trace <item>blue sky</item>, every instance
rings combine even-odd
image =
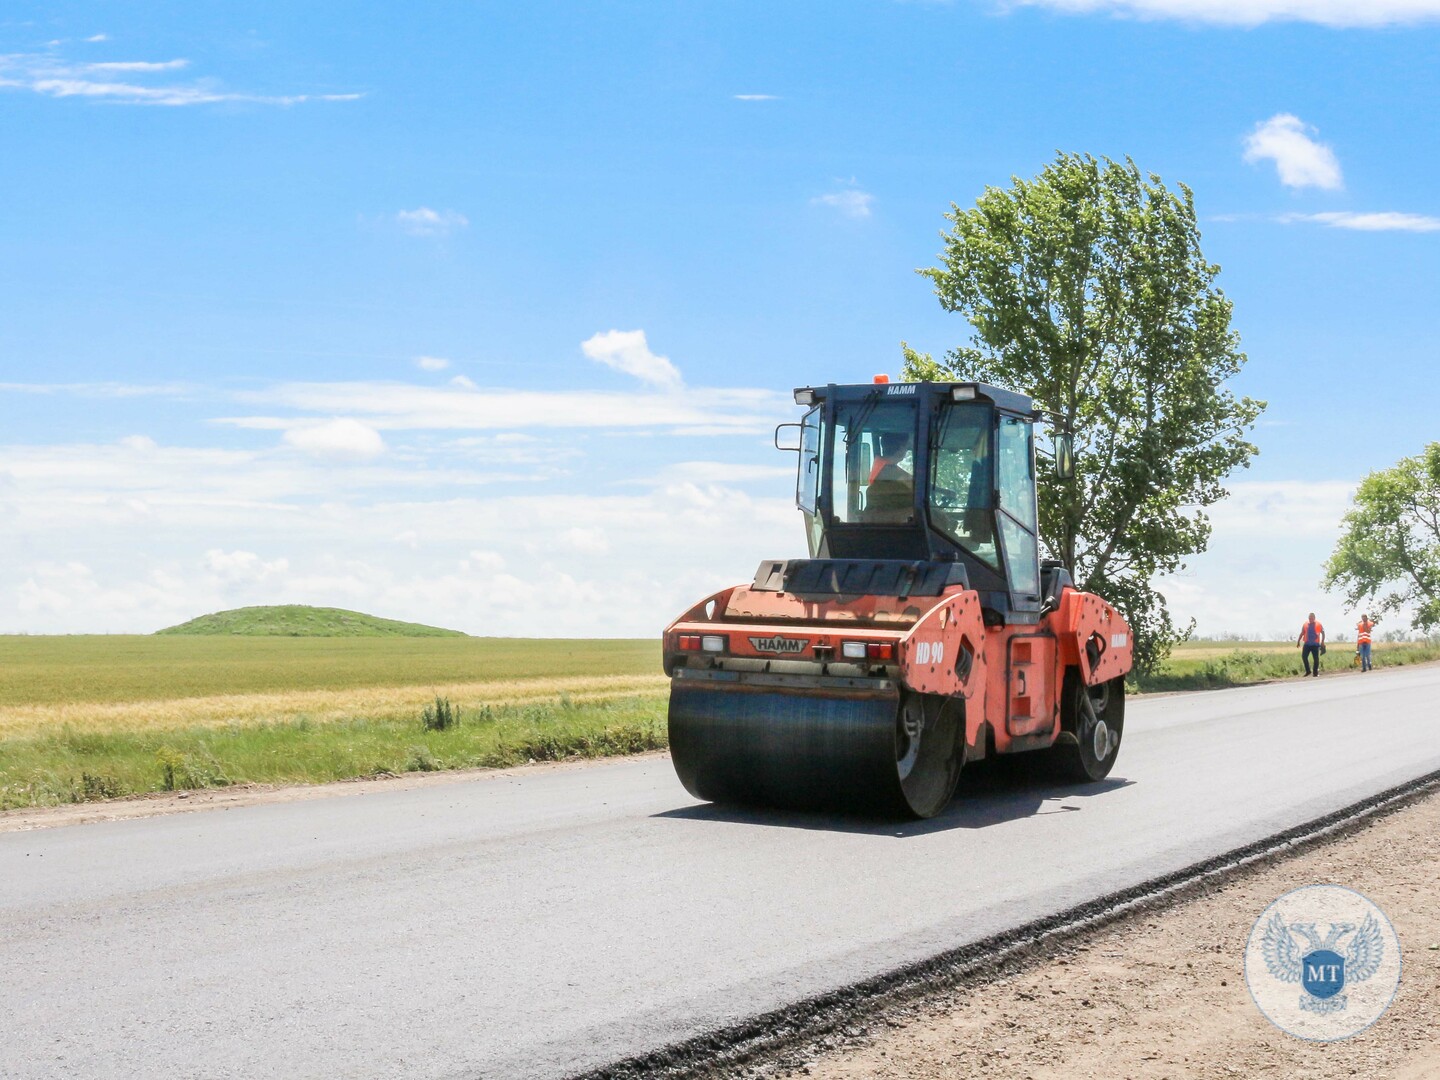
[[[649,635],[707,590],[748,578],[759,559],[803,552],[801,524],[787,497],[791,461],[770,448],[770,428],[791,416],[790,387],[897,372],[900,340],[939,354],[966,335],[912,271],[935,260],[945,209],[1042,168],[1058,149],[1121,157],[1195,189],[1207,256],[1218,263],[1251,362],[1237,389],[1269,400],[1255,463],[1216,512],[1213,549],[1165,586],[1176,612],[1211,633],[1284,631],[1312,607],[1343,624],[1341,605],[1317,591],[1320,568],[1356,480],[1437,438],[1433,318],[1440,260],[1435,102],[1440,96],[1440,0],[1036,0],[1030,4],[855,2],[294,6],[290,4],[7,4],[0,30],[0,632],[148,631],[214,608],[285,601],[333,604],[494,634]]]

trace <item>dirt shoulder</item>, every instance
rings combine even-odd
[[[1293,1077],[1440,1080],[1440,795],[1433,795],[1328,844],[1245,873],[1206,895],[1102,929],[1078,945],[1059,948],[1051,960],[985,984],[948,991],[929,1001],[892,1010],[820,1050],[791,1056],[771,1074],[832,1080],[1009,1077],[1056,1080],[1084,1077],[1175,1078]],[[1404,965],[1396,1000],[1375,1026],[1349,1040],[1326,1044],[1304,1042],[1273,1027],[1253,1005],[1241,971],[1245,944],[1255,919],[1274,899],[1297,887],[1317,883],[1343,884],[1368,896],[1388,914],[1400,939]]]

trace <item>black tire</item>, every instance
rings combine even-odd
[[[896,721],[896,769],[906,809],[911,815],[923,819],[934,817],[944,810],[953,797],[964,762],[963,705],[936,695],[909,694],[904,697]]]
[[[1066,674],[1062,692],[1062,732],[1048,754],[1060,779],[1082,783],[1094,783],[1106,778],[1115,764],[1123,734],[1124,714],[1124,678],[1118,678],[1090,687],[1085,687],[1073,669]]]

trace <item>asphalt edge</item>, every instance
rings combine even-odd
[[[1249,868],[1278,861],[1358,829],[1440,789],[1440,771],[1435,771],[1284,831],[1139,884],[840,989],[832,991],[646,1053],[573,1075],[570,1080],[637,1080],[656,1076],[672,1080],[727,1075],[854,1023],[857,1017],[1021,967],[1038,956],[1042,947],[1076,939],[1139,912],[1157,910],[1186,900]]]

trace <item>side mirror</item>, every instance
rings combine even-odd
[[[1071,480],[1074,476],[1074,456],[1073,437],[1070,433],[1058,432],[1054,436],[1054,458],[1056,475],[1059,480]]]
[[[774,444],[777,450],[796,452],[801,451],[800,434],[803,425],[797,422],[777,424],[774,434]],[[781,438],[781,432],[787,429],[794,429],[796,433],[794,445],[788,445],[789,437],[787,436],[787,443],[782,445]]]

